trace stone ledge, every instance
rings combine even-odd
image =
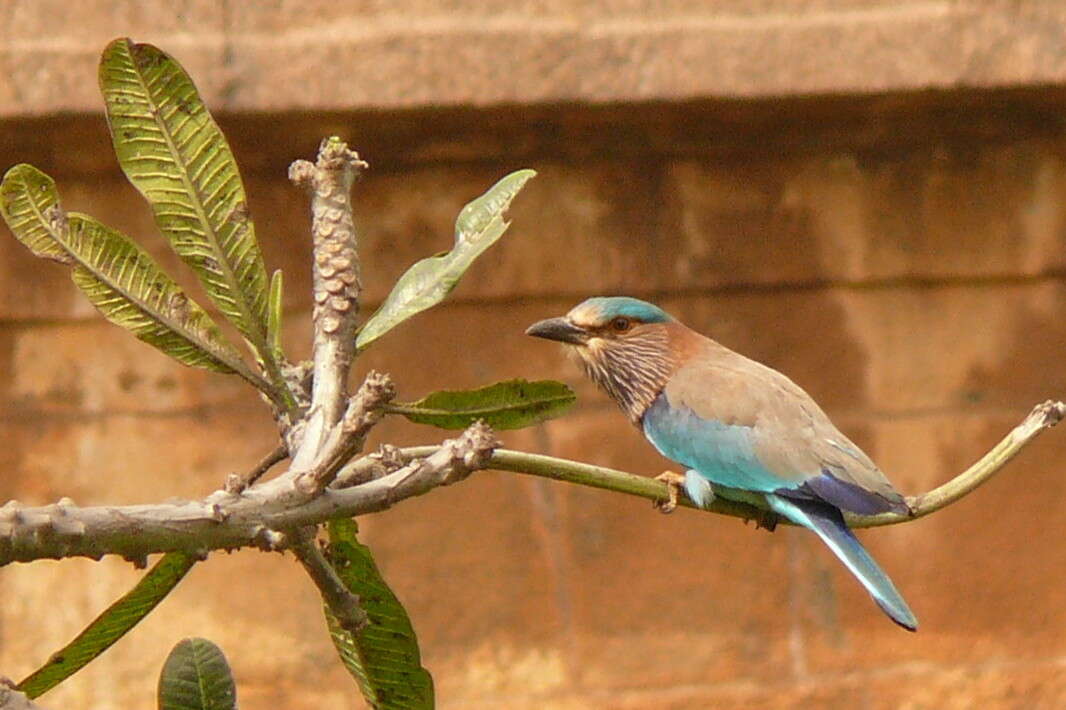
[[[1065,6],[1053,0],[1018,0],[1014,2],[909,2],[858,6],[842,0],[790,4],[781,0],[759,3],[756,11],[718,0],[709,6],[680,2],[665,11],[649,2],[588,10],[525,1],[499,8],[470,0],[459,0],[450,14],[430,14],[415,0],[400,1],[388,14],[341,11],[317,3],[239,6],[194,2],[178,11],[154,5],[135,13],[128,5],[92,0],[76,12],[52,13],[46,3],[10,0],[0,52],[0,117],[99,110],[94,68],[104,44],[119,33],[162,45],[185,63],[213,108],[241,111],[392,109],[466,105],[481,106],[569,102],[604,103],[852,94],[931,89],[1015,87],[1066,83]]]

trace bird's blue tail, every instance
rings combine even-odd
[[[916,631],[918,621],[889,578],[864,548],[846,524],[840,511],[831,505],[815,501],[793,499],[767,493],[766,499],[773,510],[794,522],[812,530],[819,536],[862,584],[880,607],[892,620],[907,630]]]

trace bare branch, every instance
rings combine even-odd
[[[342,628],[355,635],[363,630],[369,622],[367,614],[361,606],[359,597],[350,591],[337,574],[331,563],[326,559],[314,538],[314,528],[300,532],[292,544],[292,550],[320,591],[331,612]]]
[[[1066,403],[1049,400],[1036,406],[1024,420],[975,464],[948,482],[926,493],[906,498],[912,510],[912,515],[886,514],[872,516],[846,515],[850,527],[871,527],[902,523],[931,514],[959,500],[988,480],[1043,431],[1054,426],[1066,416]],[[652,478],[564,459],[503,449],[494,451],[489,468],[544,477],[641,497],[657,502],[668,500],[667,485]],[[746,501],[731,500],[718,495],[705,511],[756,521],[763,520],[768,509],[759,494],[751,494]],[[432,447],[411,447],[398,450],[403,457],[427,456]],[[367,456],[349,465],[351,471],[360,471],[368,466]],[[687,498],[681,498],[679,505],[696,508]]]
[[[286,459],[289,455],[286,445],[280,445],[262,458],[253,469],[243,476],[236,474],[230,474],[225,483],[225,492],[233,494],[238,494],[257,482],[272,466]]]
[[[274,551],[290,545],[291,531],[342,516],[355,516],[383,510],[402,500],[457,481],[486,466],[498,443],[491,429],[480,422],[472,425],[457,438],[443,442],[439,447],[429,447],[425,459],[415,459],[390,474],[344,490],[328,488],[310,499],[276,479],[236,495],[219,490],[204,500],[144,505],[80,507],[68,500],[49,506],[27,507],[11,502],[0,508],[0,566],[14,562],[82,556],[96,559],[112,553],[134,560],[159,552],[180,551],[204,557],[209,551],[253,546]]]
[[[381,511],[402,500],[457,481],[476,470],[488,468],[529,474],[601,488],[657,501],[667,499],[666,485],[653,479],[598,466],[517,451],[496,450],[497,442],[490,428],[476,422],[459,437],[438,446],[390,450],[388,456],[372,455],[350,463],[335,484],[310,499],[273,479],[238,496],[219,491],[202,501],[114,507],[78,507],[68,500],[44,507],[23,507],[12,501],[0,509],[0,566],[14,561],[117,554],[134,560],[148,554],[178,550],[203,556],[210,550],[255,546],[273,551],[289,544],[285,532],[344,516],[353,516]],[[848,516],[852,527],[868,527],[905,522],[934,512],[964,497],[990,478],[1034,438],[1066,417],[1066,403],[1049,401],[1035,407],[1028,417],[978,462],[957,477],[932,491],[908,499],[914,515]],[[708,511],[756,521],[764,517],[765,508],[754,494],[748,502],[731,501],[718,495]],[[354,479],[363,480],[369,476],[379,476],[350,487],[341,487]],[[408,462],[391,471],[400,458]],[[686,499],[679,504],[694,507]]]
[[[410,456],[405,456],[402,449],[388,444],[383,444],[378,451],[363,457],[348,462],[340,471],[331,486],[336,489],[346,488],[382,477],[400,468],[410,461]]]

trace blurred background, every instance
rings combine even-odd
[[[355,190],[368,312],[412,261],[449,247],[458,209],[509,171],[530,166],[540,173],[515,201],[511,231],[474,267],[447,303],[387,336],[357,366],[391,371],[404,398],[515,377],[564,379],[579,391],[579,405],[569,417],[504,437],[506,445],[656,475],[667,465],[554,346],[522,336],[525,326],[592,295],[627,294],[656,300],[691,326],[790,375],[811,393],[907,494],[926,491],[970,465],[1041,400],[1066,397],[1066,7],[1055,0],[709,0],[541,0],[178,2],[4,0],[0,5],[0,170],[27,161],[55,176],[67,209],[86,211],[138,238],[173,272],[180,271],[113,156],[96,82],[98,53],[116,35],[158,44],[185,65],[228,135],[241,167],[269,268],[285,268],[289,353],[307,356],[309,304],[308,201],[284,177],[291,160],[312,157],[323,135],[342,135],[372,166]],[[687,510],[663,517],[646,502],[523,476],[487,472],[360,522],[365,538],[412,617],[443,709],[676,710],[691,708],[1066,708],[1066,557],[1061,510],[1066,498],[1066,432],[1047,432],[984,489],[928,519],[860,533],[922,620],[916,636],[895,628],[812,535],[787,528],[770,535],[734,520]],[[203,495],[275,446],[274,426],[258,399],[237,380],[180,367],[96,316],[59,266],[37,261],[0,225],[0,500],[130,503]],[[156,677],[169,647],[186,635],[206,636],[222,646],[235,670],[243,710],[360,707],[361,699],[324,633],[318,595],[291,557],[247,551],[199,564],[153,616],[93,665],[41,700],[49,707],[108,709],[151,706]],[[129,563],[74,561],[10,566],[0,571],[0,674],[23,678],[140,577]],[[389,421],[373,442],[432,443],[446,436],[437,430]]]

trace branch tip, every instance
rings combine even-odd
[[[300,159],[292,162],[288,171],[288,179],[296,186],[303,189],[312,189],[314,184],[315,165],[306,160]]]

